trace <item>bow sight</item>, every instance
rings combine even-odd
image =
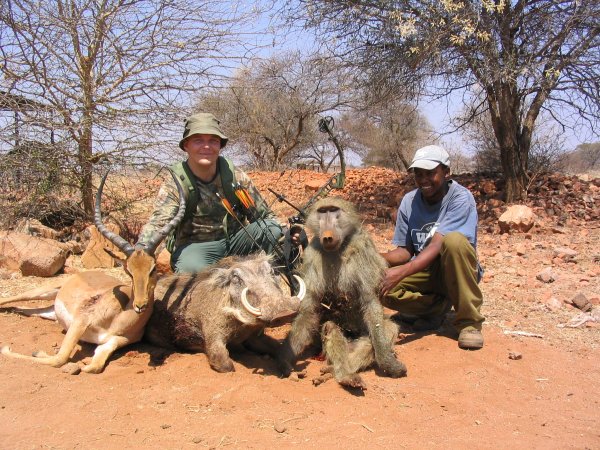
[[[276,198],[280,202],[284,202],[296,210],[298,214],[287,219],[292,227],[298,224],[304,224],[306,217],[306,211],[318,200],[327,196],[332,189],[342,189],[345,184],[345,161],[342,147],[333,131],[334,123],[334,119],[330,115],[319,119],[318,124],[319,131],[329,134],[328,139],[334,143],[340,159],[340,172],[335,174],[322,186],[318,190],[301,208],[298,207],[286,199],[285,196],[269,188],[268,189]]]
[[[289,226],[284,235],[283,239],[278,240],[273,246],[274,256],[273,266],[275,270],[286,277],[293,293],[297,291],[297,282],[293,275],[300,262],[301,252],[308,244],[307,236],[302,227],[306,219],[306,213],[312,204],[318,200],[327,196],[332,189],[343,189],[345,182],[345,161],[342,147],[333,131],[334,119],[330,116],[319,119],[318,125],[319,131],[329,134],[328,139],[334,143],[340,159],[340,172],[335,174],[301,207],[296,206],[283,195],[269,188],[268,189],[276,198],[280,202],[285,202],[299,213],[288,218]],[[252,220],[256,220],[269,234],[271,234],[263,219],[257,216],[255,208],[248,193],[239,185],[234,187],[235,194],[240,201],[245,215]],[[244,227],[242,221],[226,199],[222,198],[221,201],[231,215]],[[300,233],[300,242],[292,244],[292,236],[296,233]],[[272,233],[270,239],[274,240]],[[255,242],[258,248],[260,246]],[[253,240],[251,236],[247,235]]]

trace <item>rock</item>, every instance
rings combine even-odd
[[[556,297],[552,296],[545,303],[546,307],[551,311],[557,311],[562,308],[563,303],[558,299]]]
[[[0,268],[0,280],[6,280],[13,279],[21,275],[17,272],[2,268]]]
[[[535,225],[535,216],[532,209],[524,205],[512,205],[502,214],[498,220],[501,232],[506,233],[512,231],[522,232],[524,233],[529,231]]]
[[[91,225],[86,230],[90,235],[90,241],[81,258],[81,262],[84,267],[88,269],[99,268],[112,268],[116,266],[116,262],[114,260],[104,249],[105,247],[111,249],[115,254],[122,255],[121,257],[125,260],[125,255],[113,244],[105,238],[95,226],[96,225]],[[111,223],[107,223],[105,228],[119,235],[119,229],[117,225]]]
[[[25,219],[16,226],[15,231],[19,232],[33,236],[45,238],[55,240],[57,240],[60,234],[59,232],[51,228],[44,225],[36,219]]]
[[[553,249],[553,257],[556,257],[561,259],[565,261],[573,260],[578,254],[578,252],[574,250],[567,248],[562,247],[558,247]]]
[[[63,244],[72,254],[79,255],[83,253],[84,249],[82,243],[74,240],[69,240]]]
[[[569,300],[570,303],[582,311],[586,312],[591,310],[592,309],[592,305],[591,303],[583,293],[577,293],[574,297]]]
[[[73,375],[77,375],[81,373],[81,369],[78,364],[73,362],[69,362],[61,367],[61,371],[68,374]]]
[[[50,239],[41,238],[17,232],[2,232],[0,235],[0,268],[6,269],[10,271],[20,271],[23,276],[30,276],[49,277],[54,275],[62,269],[69,253],[62,248],[54,241]]]
[[[287,432],[287,427],[282,423],[276,423],[274,426],[274,430],[279,433],[284,433],[286,430]]]
[[[540,272],[536,275],[536,279],[545,283],[549,283],[553,282],[557,279],[557,275],[554,272],[551,267],[546,267]]]
[[[518,256],[522,256],[526,255],[527,251],[525,245],[521,244],[517,244],[515,248],[515,251]]]
[[[518,352],[516,352],[510,351],[508,357],[512,360],[521,360],[522,358],[522,354]]]
[[[306,180],[304,184],[304,188],[306,192],[316,192],[323,185],[322,181],[318,180]]]
[[[300,379],[297,373],[296,372],[292,372],[288,378],[289,380],[293,381],[298,382]]]
[[[568,231],[564,228],[560,227],[552,227],[551,229],[552,233],[557,234],[566,234],[567,232]]]
[[[67,258],[63,267],[63,273],[68,274],[73,274],[81,272],[77,266],[77,262],[73,255],[69,255]]]
[[[163,248],[158,255],[156,259],[156,269],[158,273],[165,274],[172,273],[172,271],[170,263],[171,255],[167,249]]]

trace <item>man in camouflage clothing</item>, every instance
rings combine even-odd
[[[236,216],[245,226],[229,214],[223,204],[223,199],[233,202],[224,189],[222,177],[231,180],[231,173],[226,175],[222,172],[231,171],[232,165],[219,156],[228,139],[221,130],[219,121],[210,113],[199,113],[191,116],[186,120],[184,134],[178,146],[187,153],[187,160],[180,164],[180,172],[186,173],[195,187],[198,201],[195,210],[190,212],[187,204],[185,218],[176,230],[174,246],[171,258],[171,265],[176,272],[197,272],[203,268],[231,255],[245,255],[263,250],[270,254],[282,234],[282,229],[246,173],[237,168],[233,168],[233,180],[247,191],[254,201],[255,207],[249,221],[247,216],[241,213],[241,208],[236,210]],[[178,191],[174,180],[170,177],[161,187],[150,220],[143,228],[140,235],[140,242],[144,242],[165,224],[174,217],[178,209],[179,201]]]

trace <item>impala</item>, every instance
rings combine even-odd
[[[54,300],[54,305],[43,308],[11,308],[15,313],[57,320],[67,332],[56,355],[50,356],[41,351],[29,356],[14,352],[7,346],[0,348],[1,353],[7,356],[29,360],[56,367],[60,367],[67,363],[77,344],[81,341],[98,345],[90,363],[81,368],[84,372],[98,373],[103,370],[109,357],[119,348],[141,340],[145,326],[151,315],[154,299],[154,291],[157,281],[155,252],[160,242],[182,221],[185,211],[185,199],[182,186],[172,172],[179,191],[179,208],[175,217],[160,230],[144,245],[138,243],[133,246],[120,236],[108,230],[101,220],[101,195],[108,172],[102,179],[96,197],[94,221],[97,228],[103,235],[127,256],[124,260],[108,249],[104,249],[114,258],[120,260],[126,273],[131,277],[131,282],[127,284],[101,271],[81,272],[65,279],[0,301],[0,305],[19,301],[40,300]]]

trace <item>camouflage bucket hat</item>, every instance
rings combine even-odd
[[[184,149],[183,144],[188,137],[195,134],[206,134],[219,136],[221,139],[221,149],[227,144],[228,138],[223,132],[220,127],[220,122],[212,113],[198,113],[193,115],[192,115],[186,119],[184,133],[179,145],[182,150]]]

